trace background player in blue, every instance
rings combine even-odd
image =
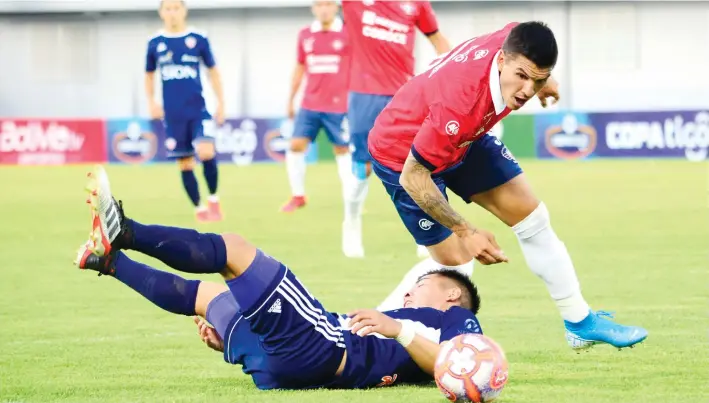
[[[164,23],[164,29],[151,39],[148,44],[146,60],[146,91],[152,119],[163,119],[168,139],[165,143],[169,157],[176,158],[181,172],[183,185],[196,210],[196,216],[199,221],[219,221],[222,217],[219,199],[217,195],[218,171],[215,148],[213,139],[215,126],[211,116],[207,110],[202,91],[200,68],[201,62],[208,68],[209,76],[217,101],[216,122],[221,125],[224,121],[223,93],[220,75],[208,40],[206,36],[186,27],[187,8],[182,0],[164,0],[160,2],[159,14]],[[204,170],[204,175],[210,195],[206,206],[202,204],[198,185],[194,172],[195,164],[195,148]],[[162,107],[155,100],[155,73],[159,69],[162,86]]]
[[[213,325],[221,343],[215,344],[229,363],[240,364],[260,389],[356,388],[431,380],[439,344],[462,333],[482,333],[476,315],[480,302],[475,286],[464,276],[454,271],[443,270],[423,276],[405,297],[404,308],[384,313],[373,310],[360,310],[343,315],[327,312],[286,266],[259,250],[238,235],[202,233],[189,229],[142,224],[124,217],[122,205],[113,198],[105,172],[100,166],[91,178],[89,189],[93,215],[91,240],[80,248],[76,263],[79,268],[94,270],[114,277],[160,307],[175,314],[204,316]],[[220,273],[227,285],[185,279],[174,274],[157,270],[128,258],[120,249],[134,250],[160,260],[174,269],[192,273]]]

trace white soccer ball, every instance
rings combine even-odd
[[[482,403],[494,401],[501,393],[508,379],[508,363],[503,350],[498,344],[489,337],[479,334],[461,334],[444,343],[437,358],[434,373],[435,380],[439,389],[449,401]]]

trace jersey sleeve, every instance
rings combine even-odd
[[[469,310],[459,307],[451,307],[444,315],[441,329],[440,344],[461,334],[481,334],[483,333],[479,322],[476,316]]]
[[[213,68],[216,64],[216,62],[212,52],[211,45],[207,37],[202,37],[202,44],[200,52],[201,57],[203,62],[207,68]]]
[[[417,27],[423,34],[427,35],[431,35],[439,31],[436,15],[429,1],[424,1],[420,3],[420,8],[418,17],[417,22]]]
[[[305,64],[306,56],[305,51],[303,45],[303,38],[302,33],[298,35],[297,44],[297,63],[303,65]]]
[[[466,128],[460,126],[466,124],[466,116],[450,108],[446,107],[441,104],[434,104],[429,108],[429,113],[415,137],[412,145],[411,152],[418,162],[432,172],[446,163],[455,151],[457,146],[456,137],[464,133]]]
[[[145,72],[152,72],[156,71],[157,67],[157,61],[155,49],[152,42],[149,42],[147,47],[146,56],[146,63]]]

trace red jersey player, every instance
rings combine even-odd
[[[346,197],[342,244],[344,254],[349,257],[362,257],[364,253],[361,235],[361,210],[367,191],[367,178],[370,173],[370,158],[367,148],[367,138],[376,118],[399,88],[414,75],[414,42],[417,29],[426,35],[439,55],[451,49],[448,42],[439,31],[437,20],[430,3],[426,1],[399,1],[365,0],[360,1],[343,1],[343,13],[352,46],[352,66],[350,86],[348,118],[353,167],[355,179]]]
[[[551,227],[547,207],[535,197],[521,169],[508,149],[498,140],[486,132],[512,111],[520,108],[536,94],[543,100],[550,96],[558,99],[557,84],[550,76],[559,54],[553,32],[542,22],[512,23],[500,30],[468,40],[434,63],[428,70],[405,84],[378,117],[369,137],[369,150],[373,159],[373,170],[382,181],[405,225],[418,244],[427,246],[433,259],[440,264],[460,268],[475,259],[485,265],[508,261],[492,234],[469,223],[451,207],[447,200],[447,187],[468,203],[474,202],[489,211],[514,230],[530,269],[544,281],[565,322],[567,341],[573,349],[585,349],[597,343],[608,343],[620,348],[634,345],[648,337],[645,329],[616,324],[590,310],[581,293],[575,270],[568,252]]]
[[[307,82],[300,111],[297,116],[289,149],[286,153],[286,165],[293,197],[281,208],[282,212],[291,212],[305,205],[305,190],[306,152],[310,143],[314,141],[322,128],[333,145],[344,194],[346,184],[351,176],[351,158],[349,152],[345,118],[347,107],[347,95],[350,64],[348,36],[344,30],[343,21],[337,17],[339,7],[336,1],[313,1],[312,12],[316,19],[312,24],[302,29],[298,36],[297,63],[293,76],[288,113],[290,119],[295,116],[293,103],[303,78],[307,74]]]

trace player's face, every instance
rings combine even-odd
[[[502,96],[508,108],[514,110],[519,109],[540,90],[543,88],[551,73],[551,68],[541,69],[528,59],[521,55],[505,55],[503,51],[498,58],[498,66],[500,70],[500,84]]]
[[[185,23],[186,18],[187,14],[187,10],[182,0],[162,0],[161,6],[159,10],[159,14],[164,23],[168,26],[172,27],[176,27],[181,25]]]
[[[323,23],[329,24],[333,21],[338,11],[339,6],[338,6],[336,1],[314,1],[313,3],[312,10],[313,14],[317,20]]]
[[[410,291],[404,297],[404,308],[418,308],[427,307],[441,310],[445,310],[449,307],[451,299],[451,282],[446,278],[435,274],[422,277]]]

